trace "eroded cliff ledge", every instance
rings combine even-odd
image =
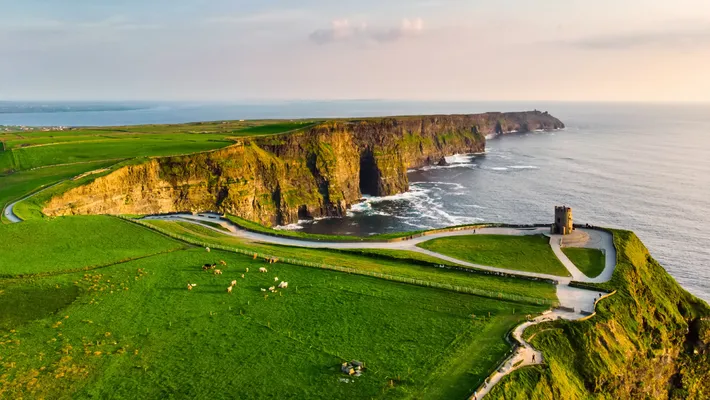
[[[326,122],[297,133],[257,138],[249,138],[226,148],[207,153],[183,156],[156,158],[142,164],[123,167],[86,185],[72,189],[50,200],[43,211],[48,215],[97,214],[147,214],[183,211],[219,210],[268,225],[287,224],[301,219],[325,216],[340,216],[364,194],[380,196],[396,194],[408,190],[407,170],[437,163],[442,157],[458,153],[482,152],[485,148],[485,136],[489,134],[563,128],[562,122],[546,113],[534,112],[384,118]]]

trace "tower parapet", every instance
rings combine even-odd
[[[555,206],[555,219],[551,229],[553,234],[567,235],[572,233],[574,229],[573,225],[572,208],[565,206]]]

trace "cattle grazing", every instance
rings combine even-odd
[[[222,273],[223,272],[219,269],[215,269],[214,272],[215,275],[221,275]]]
[[[234,287],[230,286],[227,288],[227,293],[231,294],[232,292],[232,288]]]
[[[266,289],[262,288],[261,289],[262,292],[266,292]]]
[[[237,283],[237,282],[238,281],[234,280],[232,281],[231,282],[231,286],[235,286]]]
[[[245,276],[243,273],[241,276],[242,279],[246,277]]]
[[[188,290],[191,291],[193,287],[197,286],[197,284],[192,284],[188,283],[187,286]]]
[[[228,264],[223,260],[221,260],[219,261],[221,265],[225,266]]]
[[[249,268],[246,268],[245,272],[248,273],[249,272]]]
[[[288,286],[288,282],[283,281],[279,283],[278,288],[287,288]]]
[[[260,267],[259,270],[260,273],[264,273],[268,272],[266,268],[262,267]]]
[[[204,249],[208,252],[210,252],[211,251],[209,247],[207,247]]]
[[[274,281],[278,281],[280,279],[278,277],[274,277]]]

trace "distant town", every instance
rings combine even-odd
[[[17,132],[38,131],[42,131],[46,132],[51,131],[62,131],[70,129],[70,127],[64,126],[55,126],[39,127],[35,127],[19,125],[0,125],[0,132]]]

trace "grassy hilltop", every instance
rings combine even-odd
[[[618,254],[617,268],[610,282],[598,286],[618,292],[598,304],[596,316],[584,322],[572,322],[562,321],[540,324],[526,331],[526,339],[544,354],[547,366],[519,370],[506,377],[490,393],[491,398],[514,399],[547,399],[554,398],[577,399],[597,398],[608,399],[634,399],[657,398],[682,399],[708,399],[710,391],[710,307],[680,287],[670,275],[652,258],[642,243],[633,233],[626,231],[614,231],[614,239]]]

